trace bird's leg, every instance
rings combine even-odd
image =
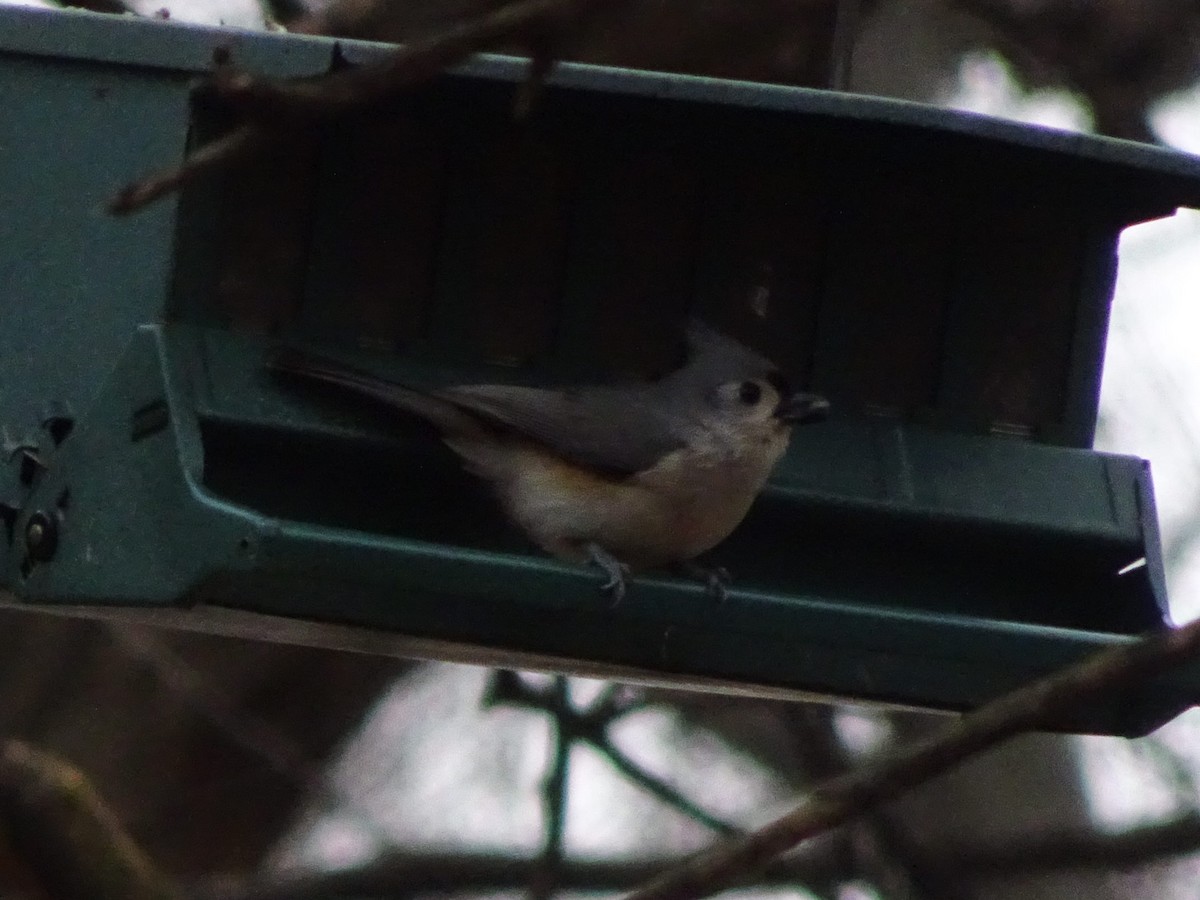
[[[677,571],[684,576],[703,582],[707,594],[719,603],[725,602],[728,595],[728,586],[732,580],[731,573],[725,567],[707,567],[693,560],[686,560],[676,564]]]
[[[600,591],[610,598],[610,607],[615,607],[620,604],[626,593],[626,577],[629,571],[629,566],[621,562],[597,543],[589,542],[584,547],[590,564],[600,569],[608,576],[608,580],[601,586]]]

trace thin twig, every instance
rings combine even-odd
[[[606,726],[630,714],[647,708],[649,704],[645,695],[622,683],[612,682],[605,686],[601,692],[589,705],[583,716],[590,721],[603,721]]]
[[[263,150],[273,139],[261,126],[244,125],[208,143],[187,157],[181,165],[151,174],[129,184],[118,191],[107,203],[107,211],[112,215],[126,215],[139,210],[165,196],[178,190],[201,175],[223,168]]]
[[[937,867],[943,871],[975,877],[1026,875],[1084,870],[1124,870],[1174,857],[1200,852],[1200,811],[1191,811],[1173,818],[1111,834],[1083,831],[1017,836],[995,847],[947,844],[939,845]]]
[[[147,627],[109,625],[109,633],[124,652],[151,668],[159,682],[211,722],[230,740],[268,764],[277,774],[310,791],[326,796],[335,804],[345,803],[345,798],[331,790],[320,767],[308,759],[299,745],[266,721],[241,709],[200,671],[192,666]]]
[[[360,867],[294,876],[275,876],[275,880],[234,886],[222,879],[213,889],[192,892],[204,900],[306,900],[336,896],[519,890],[535,875],[538,861],[507,856],[466,852],[446,854],[393,851]],[[998,846],[941,843],[927,855],[929,863],[944,873],[967,878],[1010,877],[1016,873],[1033,876],[1085,869],[1126,869],[1200,851],[1200,813],[1195,812],[1111,835],[1088,831],[1056,833],[1018,837]],[[662,857],[654,860],[584,861],[564,860],[559,875],[559,888],[565,891],[593,892],[622,890],[643,881],[674,861]],[[759,885],[798,884],[817,891],[845,875],[839,853],[831,847],[779,862],[752,883]]]
[[[217,728],[230,740],[268,765],[277,774],[310,794],[324,805],[355,817],[364,830],[379,838],[386,837],[376,819],[352,796],[338,787],[323,768],[309,758],[301,745],[269,721],[242,708],[224,692],[203,672],[195,668],[148,628],[109,625],[109,633],[125,652],[151,668],[158,681]]]
[[[551,763],[542,789],[545,820],[545,836],[539,864],[532,877],[529,891],[531,900],[546,900],[556,892],[564,856],[564,842],[568,797],[568,783],[571,747],[572,743],[569,731],[563,724],[573,713],[568,692],[568,684],[566,676],[556,675],[551,689],[556,714],[551,719],[552,744]]]
[[[395,97],[415,84],[430,79],[478,51],[545,31],[548,25],[578,21],[593,7],[613,0],[517,0],[469,21],[461,23],[429,37],[404,45],[379,64],[350,68],[321,77],[285,82],[261,78],[245,72],[218,72],[213,85],[217,95],[248,114],[269,119],[285,118],[319,120],[372,106]]]
[[[211,886],[196,885],[189,893],[194,900],[325,900],[336,897],[367,896],[408,896],[427,894],[518,892],[536,876],[540,862],[535,859],[466,851],[458,853],[422,853],[405,850],[390,852],[359,867],[328,871],[270,875],[260,880],[242,883],[223,878],[215,879]],[[628,890],[678,858],[663,856],[649,859],[623,860],[563,860],[558,883],[559,891],[595,893]],[[791,860],[765,876],[759,883],[774,885],[799,885],[814,893],[826,892],[843,874],[832,859],[822,852]]]
[[[177,900],[181,896],[126,831],[86,777],[66,760],[21,742],[12,740],[0,744],[0,830],[21,862],[45,892],[44,896],[136,900]]]
[[[458,24],[437,35],[400,47],[383,62],[291,82],[280,82],[221,67],[214,73],[210,91],[248,114],[248,122],[195,151],[178,166],[160,171],[130,183],[115,194],[106,205],[110,215],[125,215],[141,209],[198,177],[246,159],[285,137],[291,129],[369,106],[391,98],[476,53],[516,39],[531,31],[539,33],[580,20],[592,6],[613,0],[518,0],[470,21]]]
[[[671,785],[644,769],[621,751],[606,738],[601,740],[590,737],[583,738],[603,755],[614,768],[628,780],[667,805],[714,831],[725,836],[741,834],[743,830],[708,812]]]
[[[630,695],[622,685],[610,685],[584,712],[578,713],[574,731],[577,737],[590,745],[598,752],[620,773],[630,781],[665,804],[719,834],[730,836],[743,833],[742,829],[705,810],[669,783],[644,768],[617,747],[609,736],[609,728],[618,719],[645,706],[645,699]]]
[[[970,757],[1020,733],[1036,729],[1115,688],[1127,686],[1194,657],[1200,650],[1200,621],[1123,646],[1109,649],[1010,693],[949,724],[928,737],[864,767],[819,784],[796,809],[758,831],[696,857],[631,894],[628,900],[679,900],[708,896],[761,870],[775,858],[808,839],[837,826],[914,787],[948,771]]]
[[[946,873],[928,864],[925,852],[912,841],[904,828],[886,816],[882,810],[875,810],[860,818],[853,826],[839,831],[846,854],[848,871],[857,871],[886,897],[907,900],[962,900],[963,892]],[[788,705],[783,711],[789,730],[795,737],[795,751],[800,758],[808,784],[814,784],[845,773],[850,766],[845,747],[836,736],[834,726],[835,711],[832,707],[815,705]]]
[[[553,692],[555,688],[539,690],[527,684],[515,673],[500,669],[494,674],[487,702],[543,710],[553,716],[560,733],[569,741],[582,741],[594,747],[620,773],[633,783],[665,804],[709,828],[726,836],[740,834],[742,830],[705,810],[667,782],[642,767],[612,744],[607,730],[615,720],[645,705],[639,698],[629,697],[621,686],[611,685],[586,709],[581,711],[569,704],[559,704]]]

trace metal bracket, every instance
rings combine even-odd
[[[4,524],[4,541],[10,554],[15,549],[19,560],[18,567],[23,577],[27,577],[37,565],[49,562],[54,557],[70,497],[70,491],[64,484],[50,506],[43,509],[32,502],[32,498],[54,462],[57,450],[67,439],[73,430],[75,418],[66,402],[51,400],[46,406],[38,427],[14,438],[9,427],[0,428],[0,452],[3,456],[3,467],[0,471],[0,519]]]

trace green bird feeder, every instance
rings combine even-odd
[[[422,656],[526,666],[760,695],[841,698],[913,707],[964,711],[1094,651],[1167,626],[1164,578],[1148,464],[1091,450],[1119,233],[1125,226],[1200,205],[1200,160],[1158,148],[1025,126],[908,103],[821,91],[562,64],[530,114],[514,120],[512,99],[528,68],[522,60],[483,56],[389,104],[341,121],[124,220],[105,216],[103,202],[130,177],[173,163],[229,125],[223,113],[193,100],[191,87],[220,58],[273,77],[313,75],[382,58],[386,47],[287,35],[251,34],[87,14],[3,7],[0,21],[0,414],[5,450],[0,471],[0,588],[17,604]],[[541,556],[502,518],[487,492],[426,429],[269,377],[262,359],[278,343],[297,344],[409,383],[565,383],[660,373],[679,356],[678,323],[691,313],[758,349],[835,407],[829,421],[796,430],[787,456],[742,526],[712,556],[736,578],[725,603],[713,602],[698,584],[656,572],[637,578],[615,610],[598,595],[599,574]],[[1182,668],[1048,724],[1066,730],[1141,735],[1192,704],[1200,671]]]

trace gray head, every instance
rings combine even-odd
[[[693,317],[686,327],[688,359],[684,366],[666,376],[659,384],[674,395],[700,399],[706,410],[721,416],[754,421],[774,420],[787,425],[800,424],[825,419],[829,409],[828,401],[816,395],[794,392],[777,366],[765,357]]]

